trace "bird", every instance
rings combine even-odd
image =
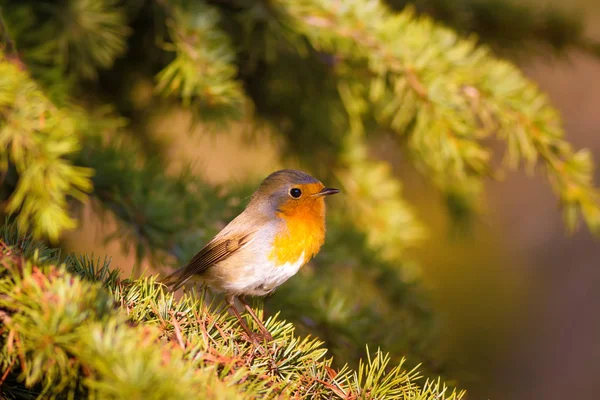
[[[252,341],[263,339],[270,342],[272,336],[246,300],[246,296],[267,296],[298,272],[300,268],[317,255],[325,241],[326,223],[326,212],[325,197],[339,193],[339,189],[327,187],[317,179],[302,170],[282,169],[267,176],[253,194],[244,210],[230,222],[183,267],[166,277],[163,281],[171,291],[176,291],[190,280],[199,281],[217,292],[225,295],[226,302],[245,332]],[[236,297],[260,329],[260,334],[252,332],[242,318],[235,305]]]

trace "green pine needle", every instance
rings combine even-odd
[[[222,399],[290,396],[294,398],[390,398],[461,399],[464,393],[449,390],[439,383],[423,382],[416,369],[406,370],[401,363],[389,369],[390,356],[378,351],[372,354],[367,350],[368,359],[354,373],[346,366],[338,370],[331,367],[332,359],[325,359],[326,350],[318,339],[295,336],[293,325],[274,316],[264,322],[274,338],[272,342],[255,346],[244,340],[242,329],[221,304],[207,303],[203,295],[187,294],[179,301],[152,277],[120,281],[106,262],[95,265],[90,258],[68,257],[63,265],[39,256],[38,249],[26,259],[20,251],[21,247],[40,247],[16,235],[14,226],[4,224],[1,236],[12,241],[0,241],[0,316],[4,327],[0,335],[2,368],[11,384],[2,390],[2,395],[11,396],[23,391],[46,398],[64,397],[173,399],[198,397]]]

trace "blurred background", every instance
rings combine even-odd
[[[35,43],[43,39],[28,35],[26,28],[40,18],[33,2],[0,1],[7,30],[19,49],[23,61],[54,103],[60,103],[63,90],[92,112],[95,104],[110,103],[129,120],[120,148],[151,155],[134,165],[147,165],[157,157],[160,173],[176,176],[187,168],[204,185],[198,190],[207,206],[202,209],[205,225],[189,230],[169,259],[156,258],[154,241],[174,237],[165,226],[156,228],[156,237],[135,227],[133,214],[109,196],[99,195],[76,207],[79,226],[60,235],[59,245],[67,250],[109,257],[124,274],[165,273],[186,259],[245,205],[249,193],[262,178],[280,167],[303,167],[334,187],[338,183],[350,193],[346,199],[330,201],[328,244],[312,265],[265,300],[266,312],[296,321],[300,332],[318,334],[341,362],[353,362],[364,353],[364,343],[380,345],[398,357],[406,355],[411,363],[423,362],[428,373],[441,375],[468,391],[468,399],[593,399],[600,389],[599,313],[600,245],[584,224],[570,237],[561,214],[561,208],[543,169],[530,176],[524,168],[506,169],[499,179],[483,179],[481,211],[461,211],[463,206],[451,207],[445,187],[421,169],[412,152],[384,123],[375,128],[371,116],[364,117],[365,149],[370,159],[391,168],[376,179],[401,183],[401,203],[388,212],[405,212],[398,223],[404,233],[392,235],[394,240],[418,241],[407,247],[368,237],[355,226],[366,220],[375,222],[361,207],[374,207],[370,193],[353,207],[347,203],[362,195],[343,174],[353,170],[349,146],[342,137],[351,137],[352,123],[344,122],[326,138],[319,136],[339,119],[338,105],[320,108],[329,122],[312,121],[319,114],[307,98],[328,104],[329,61],[296,69],[299,59],[285,54],[294,39],[268,40],[256,26],[290,37],[295,33],[293,24],[270,25],[269,16],[256,17],[261,9],[253,1],[207,1],[222,14],[219,26],[233,38],[238,75],[260,118],[250,113],[224,125],[194,111],[195,103],[186,104],[183,88],[176,102],[156,98],[153,64],[145,71],[139,65],[173,62],[162,53],[142,62],[147,46],[170,51],[144,1],[131,2],[128,50],[120,52],[114,64],[97,70],[92,78],[74,77],[83,87],[51,89],[62,79],[45,75],[49,62],[36,62]],[[545,93],[562,118],[567,141],[576,149],[589,148],[595,160],[600,160],[600,45],[600,3],[590,0],[521,2],[505,0],[427,0],[412,2],[388,0],[389,7],[401,12],[408,5],[466,36],[474,34],[496,54],[516,64]],[[84,142],[73,163],[101,170],[111,155],[97,156],[96,149],[113,147],[113,141]],[[186,12],[187,2],[179,2],[181,9],[164,11],[166,31],[189,16],[191,26],[201,29],[211,24],[191,14],[208,15],[206,9]],[[139,178],[146,196],[161,197],[160,185],[146,176]],[[93,187],[109,190],[116,170],[108,170]],[[401,254],[381,257],[377,246],[402,248]],[[502,156],[506,143],[489,141],[484,146]],[[18,181],[16,174],[11,187],[10,174],[3,185],[7,199]],[[348,82],[360,73],[360,63],[342,75]],[[239,30],[252,24],[256,37],[239,34]],[[106,137],[118,138],[120,130],[111,128]],[[154,210],[139,208],[151,222]],[[278,61],[270,61],[268,53],[279,53]],[[592,173],[596,187],[600,181],[600,172]],[[352,300],[356,292],[364,293],[365,299]],[[500,155],[489,162],[499,168]],[[346,211],[357,217],[347,222]],[[81,94],[95,92],[94,99]],[[319,57],[332,52],[317,51]],[[168,82],[164,74],[157,82]],[[102,3],[89,1],[89,7]]]

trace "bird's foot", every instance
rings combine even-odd
[[[263,338],[267,343],[273,341],[273,338],[269,331],[264,330],[261,334]]]
[[[246,336],[247,340],[256,346],[259,346],[264,343],[267,343],[273,340],[272,336],[269,332],[261,333],[255,332],[251,332],[250,334],[246,333]]]

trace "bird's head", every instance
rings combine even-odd
[[[285,169],[273,173],[264,180],[253,196],[252,202],[262,207],[266,206],[279,217],[286,218],[305,218],[309,219],[320,218],[324,218],[325,214],[325,206],[324,197],[334,194],[339,193],[338,189],[325,187],[320,181],[308,174],[301,171],[289,169]]]

